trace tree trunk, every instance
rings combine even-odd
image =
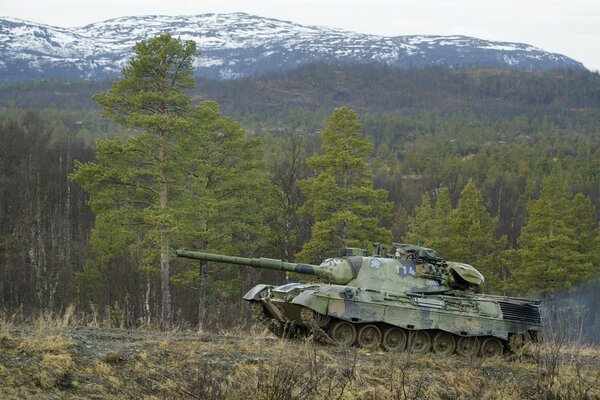
[[[171,325],[173,321],[173,317],[170,290],[170,272],[169,245],[166,226],[161,226],[162,233],[160,239],[160,270],[161,292],[161,317],[166,324]],[[166,159],[165,149],[166,145],[166,132],[161,132],[159,161],[161,168],[161,176],[159,198],[160,209],[163,210],[167,207],[167,199],[168,189],[164,166]]]
[[[144,299],[144,309],[146,316],[146,324],[149,326],[151,323],[151,308],[150,304],[151,294],[151,284],[150,279],[147,275],[146,278],[146,291]]]
[[[199,280],[198,307],[198,330],[202,331],[206,330],[207,318],[207,302],[208,272],[208,265],[207,261],[200,261]],[[200,248],[202,251],[206,251],[208,247],[208,244],[206,240],[202,240],[200,244]],[[202,224],[202,229],[207,232],[207,223],[205,220]]]
[[[164,237],[162,239],[160,259],[161,273],[161,299],[162,301],[161,314],[163,321],[169,325],[173,322],[172,309],[170,290],[170,267],[168,251],[169,253],[169,246]]]
[[[201,261],[200,263],[199,280],[198,309],[198,330],[202,331],[206,330],[207,316],[206,309],[207,303],[206,298],[207,290],[208,266],[206,261]]]

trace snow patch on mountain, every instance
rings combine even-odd
[[[312,62],[355,62],[359,63],[378,62],[400,67],[423,67],[429,65],[473,65],[534,70],[561,68],[585,69],[582,64],[563,55],[550,53],[526,44],[487,41],[465,36],[430,36],[422,35],[387,37],[364,34],[320,26],[303,25],[240,13],[227,14],[208,14],[189,16],[162,16],[158,15],[123,17],[75,28],[64,28],[34,23],[13,18],[0,18],[0,67],[4,72],[0,77],[0,82],[37,78],[73,78],[98,79],[116,76],[132,57],[135,43],[166,32],[183,40],[192,40],[197,43],[200,54],[196,62],[200,76],[219,79],[232,79],[251,75],[282,71]]]

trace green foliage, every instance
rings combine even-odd
[[[562,181],[555,176],[549,176],[543,180],[541,191],[537,200],[530,200],[528,207],[529,218],[519,237],[521,266],[515,273],[518,290],[547,294],[557,290],[567,289],[580,283],[589,276],[592,268],[592,247],[594,232],[590,217],[595,213],[595,209],[586,197],[582,195],[571,197]]]
[[[501,251],[507,239],[503,236],[499,241],[495,237],[496,220],[491,217],[483,203],[482,196],[474,183],[471,179],[462,191],[457,207],[453,209],[448,189],[444,188],[440,190],[433,208],[428,192],[424,194],[421,205],[415,208],[414,214],[409,219],[409,231],[403,240],[409,243],[417,243],[434,249],[443,257],[449,260],[472,264],[486,276],[486,285],[489,290],[496,290],[500,288],[499,281],[504,264],[500,262]]]
[[[390,242],[392,234],[386,229],[381,227],[381,223],[391,215],[391,205],[387,200],[387,191],[379,189],[374,189],[370,176],[366,159],[371,147],[369,141],[363,138],[359,131],[360,127],[357,114],[353,111],[346,108],[340,108],[335,110],[321,136],[323,153],[309,158],[308,165],[319,171],[318,176],[304,181],[302,187],[308,197],[301,211],[310,215],[314,220],[309,241],[305,243],[297,259],[315,262],[336,254],[337,249],[346,246],[362,246],[368,248],[371,241]]]
[[[499,258],[502,248],[505,244],[507,238],[503,237],[499,241],[495,237],[495,230],[497,221],[491,217],[483,203],[481,194],[473,181],[469,181],[462,191],[457,207],[450,214],[448,220],[448,240],[449,246],[443,256],[448,259],[472,264],[478,268],[486,278],[486,288],[493,290],[498,289],[498,281],[501,273],[500,269]]]
[[[250,239],[259,233],[261,186],[265,180],[257,140],[248,140],[238,125],[230,119],[222,117],[215,102],[205,102],[195,108],[190,107],[189,96],[183,91],[193,86],[192,70],[195,45],[193,41],[181,42],[166,34],[136,45],[136,55],[123,73],[123,78],[115,83],[109,91],[93,96],[103,107],[103,113],[117,121],[142,131],[124,141],[117,139],[98,140],[96,147],[97,162],[78,164],[71,178],[81,184],[90,195],[90,206],[98,218],[93,237],[95,263],[85,271],[93,274],[93,268],[102,268],[125,250],[136,260],[138,271],[150,273],[160,270],[162,315],[168,323],[172,317],[170,290],[171,269],[170,262],[172,245],[226,250],[232,246],[232,238],[238,235]],[[177,282],[187,284],[199,278],[198,274],[184,272],[176,277]]]
[[[409,230],[403,240],[407,243],[417,244],[433,248],[440,254],[448,254],[452,245],[449,235],[449,221],[450,215],[453,209],[448,189],[443,187],[435,200],[434,208],[429,193],[423,194],[421,205],[416,207],[413,215],[409,217]]]
[[[409,229],[406,235],[403,239],[406,243],[410,243],[430,247],[434,247],[433,243],[437,237],[436,230],[434,209],[432,206],[431,198],[428,192],[427,192],[422,195],[421,204],[415,207],[413,214],[408,218],[408,227]]]
[[[600,75],[586,71],[552,71],[544,72],[514,71],[474,68],[450,68],[442,66],[426,68],[398,69],[382,65],[321,65],[308,65],[286,73],[252,79],[224,82],[205,81],[200,84],[200,91],[223,104],[225,112],[235,113],[236,117],[255,115],[271,118],[289,110],[325,110],[331,112],[335,107],[348,106],[358,111],[363,117],[379,113],[390,115],[413,115],[433,111],[446,117],[461,114],[494,119],[501,118],[511,119],[524,114],[541,120],[545,117],[552,121],[567,120],[571,123],[589,123],[598,117]],[[262,102],[256,102],[257,98],[266,99]]]
[[[184,116],[188,111],[189,98],[181,89],[193,86],[192,71],[195,43],[191,41],[184,44],[166,34],[135,45],[136,55],[123,72],[123,78],[113,84],[109,91],[96,94],[93,98],[103,106],[103,113],[115,120],[143,131],[123,142],[118,139],[99,140],[96,145],[97,162],[77,165],[71,179],[81,184],[90,195],[90,206],[96,215],[120,225],[132,240],[127,243],[131,252],[142,254],[140,269],[150,269],[160,256],[165,256],[165,249],[173,230],[173,211],[168,202],[168,195],[177,162],[175,158],[179,149],[176,135],[186,126]]]
[[[108,91],[95,94],[92,98],[103,107],[103,113],[120,122],[149,131],[172,129],[176,126],[177,122],[176,116],[188,113],[189,97],[182,90],[193,88],[195,82],[192,76],[194,56],[196,55],[196,45],[194,41],[183,42],[172,38],[169,34],[165,34],[136,44],[134,57],[123,71],[123,75]]]
[[[264,232],[264,205],[269,194],[264,188],[270,188],[265,164],[261,160],[261,144],[259,140],[248,138],[236,122],[221,115],[217,103],[206,101],[195,108],[190,118],[190,126],[180,137],[178,144],[177,166],[174,179],[177,184],[173,192],[172,206],[174,210],[173,219],[176,223],[176,232],[173,241],[178,247],[238,254],[252,254],[263,244]],[[179,284],[191,285],[199,279],[197,267],[176,276]],[[221,266],[212,280],[224,282],[231,271],[226,273]],[[245,243],[243,248],[235,248],[241,243]],[[240,288],[234,285],[228,290]],[[198,263],[187,263],[193,267]]]
[[[432,112],[444,116],[469,115],[480,119],[509,120],[524,115],[529,118],[565,126],[585,125],[592,128],[599,117],[600,95],[600,74],[587,71],[552,71],[540,72],[435,66],[430,68],[398,69],[383,65],[322,64],[304,66],[286,73],[263,76],[257,78],[222,81],[201,81],[193,96],[214,99],[223,107],[224,114],[233,116],[252,132],[258,129],[264,132],[276,127],[282,130],[282,121],[290,121],[288,126],[314,132],[321,126],[335,107],[347,106],[359,111],[366,125],[370,115],[401,116],[406,117]],[[110,86],[108,82],[46,80],[14,83],[0,87],[0,107],[39,108],[55,107],[82,110],[96,109],[89,95]],[[380,131],[369,127],[369,132]]]

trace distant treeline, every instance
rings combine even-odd
[[[555,123],[590,126],[598,121],[600,110],[600,74],[587,71],[563,71],[533,72],[514,70],[436,67],[408,69],[400,69],[377,64],[367,65],[344,65],[312,64],[286,73],[228,81],[201,80],[190,94],[196,98],[216,100],[225,114],[237,117],[256,115],[278,119],[289,110],[322,111],[328,116],[334,108],[344,106],[355,109],[360,115],[389,113],[411,115],[433,112],[444,116],[460,114],[497,119],[526,115],[532,119],[548,119]],[[91,99],[92,94],[107,89],[112,81],[75,81],[45,80],[19,82],[0,87],[0,107],[33,108],[54,108],[84,111],[99,109]]]

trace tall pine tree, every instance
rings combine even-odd
[[[449,243],[449,221],[450,215],[453,210],[448,188],[443,188],[439,193],[435,201],[435,206],[432,206],[431,197],[428,192],[423,194],[421,205],[415,208],[413,216],[409,217],[409,230],[403,239],[408,243],[417,244],[433,248],[441,255],[448,253],[451,243]]]
[[[253,254],[261,243],[260,238],[265,236],[262,231],[265,199],[267,195],[264,188],[268,186],[266,166],[261,160],[261,150],[260,141],[246,137],[245,133],[236,122],[221,115],[217,103],[208,100],[195,108],[189,119],[190,125],[178,137],[177,168],[174,172],[173,199],[175,229],[173,240],[178,246],[203,251],[221,252],[242,255]],[[235,267],[210,265],[204,262],[199,263],[182,260],[181,263],[191,266],[175,276],[176,283],[198,287],[198,322],[200,330],[205,328],[208,320],[207,307],[207,297],[209,293],[209,281],[220,287],[223,295],[238,295],[241,269]]]
[[[472,264],[485,276],[487,287],[493,290],[499,288],[499,282],[501,265],[498,261],[507,238],[503,237],[499,240],[495,238],[495,230],[497,221],[491,217],[485,206],[481,194],[471,179],[462,191],[457,207],[453,210],[448,219],[448,240],[449,244],[446,250],[442,255],[447,259]]]
[[[99,140],[96,146],[96,162],[77,165],[72,177],[90,193],[90,205],[98,217],[93,239],[95,262],[87,266],[87,279],[105,270],[103,262],[115,262],[126,250],[146,277],[148,287],[144,302],[149,317],[152,291],[160,293],[161,319],[167,323],[172,322],[171,280],[173,276],[171,262],[173,246],[231,252],[236,241],[254,248],[262,227],[261,197],[267,180],[266,170],[260,154],[260,141],[248,138],[236,122],[222,116],[216,103],[207,101],[194,108],[189,103],[189,97],[183,90],[194,85],[191,76],[195,44],[174,39],[166,34],[136,45],[136,55],[120,80],[107,92],[96,95],[95,99],[102,105],[105,114],[136,129],[138,133],[123,142],[119,139]],[[195,268],[177,272],[175,282],[192,286],[198,282],[198,320],[200,325],[206,322],[206,300],[209,272],[207,264],[201,264],[201,269]],[[237,269],[221,270],[217,280],[230,291],[235,290]],[[155,271],[159,272],[160,288],[152,290],[150,277]]]
[[[519,291],[541,294],[551,294],[558,290],[567,289],[582,282],[591,273],[594,236],[593,216],[595,211],[589,199],[582,195],[571,198],[565,185],[555,176],[550,176],[543,179],[541,191],[537,200],[530,200],[528,204],[528,218],[519,238],[521,265],[514,273]]]
[[[346,246],[356,246],[369,247],[371,242],[376,241],[388,244],[391,240],[391,234],[389,230],[381,227],[384,219],[391,217],[391,204],[387,200],[387,191],[373,188],[373,184],[366,159],[371,149],[371,144],[360,133],[360,124],[356,112],[346,108],[339,108],[334,111],[321,135],[323,153],[309,158],[308,166],[318,171],[317,177],[302,181],[302,187],[308,199],[301,209],[313,218],[310,241],[306,242],[297,256],[298,261],[317,262],[336,253],[339,248]]]

